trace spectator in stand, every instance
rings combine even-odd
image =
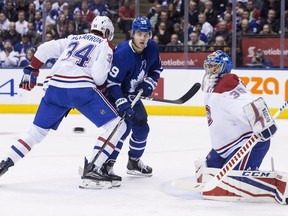
[[[272,68],[273,66],[273,65],[272,61],[266,58],[264,53],[262,49],[258,49],[256,52],[256,53],[252,58],[251,63],[253,64],[249,64],[250,67],[254,67],[265,68]]]
[[[180,24],[179,23],[175,23],[173,26],[173,34],[177,34],[178,36],[178,38],[181,42],[182,44],[184,41],[184,32]]]
[[[25,20],[29,22],[33,22],[34,20],[36,9],[36,7],[34,3],[29,3],[28,7],[28,11],[27,11]]]
[[[59,36],[58,35],[56,30],[52,24],[48,22],[46,22],[46,33],[50,33],[53,37],[53,39],[58,39]],[[45,42],[44,40],[43,42]]]
[[[242,14],[242,15],[241,19],[245,19],[249,20],[249,27],[250,31],[254,33],[258,33],[260,30],[260,19],[256,20],[256,19],[250,16],[249,10],[245,9]]]
[[[21,57],[20,58],[20,59],[18,63],[18,67],[22,67],[23,68],[27,66],[29,66],[31,60],[34,55],[35,51],[35,49],[34,48],[30,48],[26,50],[26,55]]]
[[[217,18],[219,13],[217,12],[219,11],[215,11],[215,9],[213,7],[213,2],[210,0],[206,0],[205,2],[205,6],[204,13],[206,16],[206,21],[212,25],[213,27],[217,24],[218,18]]]
[[[173,25],[174,25],[173,21],[168,19],[168,15],[166,11],[162,11],[160,14],[159,20],[158,21],[156,25],[156,30],[161,22],[165,22],[166,30],[167,31],[168,31],[170,35],[169,34],[169,42],[170,40],[170,36],[172,34],[173,30]]]
[[[170,41],[167,45],[165,49],[165,52],[183,52],[183,43],[181,43],[181,41],[179,39],[177,34],[172,34],[170,40]]]
[[[18,52],[20,57],[27,55],[26,54],[26,50],[30,48],[34,48],[30,41],[29,35],[28,34],[24,34],[23,36],[22,34],[22,38],[21,41],[15,44],[14,47],[14,51],[17,51]]]
[[[65,0],[58,0],[52,4],[52,10],[57,10],[59,15],[60,14],[63,12],[64,8],[65,7],[69,5],[67,1],[66,3]]]
[[[222,18],[223,16],[224,18],[225,11],[232,13],[231,12],[232,12],[232,1],[230,0],[213,0],[213,7],[216,12],[217,10],[217,14],[219,15],[223,14]],[[229,6],[231,9],[229,12],[229,10]],[[219,19],[218,21],[220,21]]]
[[[181,21],[180,12],[177,11],[173,3],[169,3],[167,9],[167,15],[168,19],[172,21],[174,23],[180,23]]]
[[[209,43],[216,40],[215,39],[215,38],[220,35],[223,36],[224,40],[229,47],[233,46],[232,45],[232,32],[228,30],[227,22],[225,20],[221,20],[223,21],[220,21],[219,26],[219,30],[214,31],[213,36],[211,38]]]
[[[16,31],[22,35],[27,33],[28,29],[28,23],[25,19],[25,12],[23,11],[19,11],[18,14],[18,21],[15,23],[16,27]]]
[[[197,10],[199,13],[203,13],[205,9],[205,5],[203,0],[194,0],[195,3],[196,1],[197,6]]]
[[[4,40],[5,40],[9,39],[11,42],[13,46],[18,42],[21,40],[21,34],[16,31],[16,27],[15,22],[10,22],[8,31],[5,31],[3,35],[4,35]]]
[[[119,17],[118,18],[117,22],[119,27],[125,35],[126,38],[124,39],[128,40],[130,37],[130,32],[132,23],[135,17],[135,9],[130,4],[130,0],[123,0],[122,5],[119,9],[118,12]]]
[[[189,23],[192,27],[196,25],[199,21],[198,18],[199,12],[197,8],[198,8],[197,6],[197,2],[195,0],[191,0],[189,1],[188,10],[188,19]]]
[[[17,12],[22,11],[24,11],[26,13],[28,11],[28,7],[29,7],[27,2],[25,1],[27,0],[17,0],[15,6]]]
[[[33,26],[35,30],[38,34],[42,35],[43,29],[43,24],[42,15],[41,11],[37,10],[35,13],[33,24]]]
[[[89,30],[91,25],[91,24],[93,20],[96,16],[95,15],[92,11],[89,10],[88,3],[87,1],[82,1],[81,8],[81,13],[83,20],[89,24]]]
[[[6,3],[5,7],[4,12],[7,18],[10,22],[16,22],[18,19],[17,12],[14,4],[12,0],[7,0]]]
[[[212,43],[212,44],[208,50],[209,51],[213,52],[217,50],[221,50],[229,55],[231,54],[230,49],[227,45],[222,35],[220,35],[216,37],[214,43]]]
[[[67,35],[69,35],[76,34],[75,25],[76,24],[72,21],[70,21],[69,23],[68,21],[67,31]]]
[[[33,24],[32,22],[28,22],[28,30],[26,34],[29,36],[31,44],[34,45],[32,46],[36,48],[40,45],[42,41],[42,36],[35,31],[34,28]]]
[[[232,2],[228,2],[230,3],[225,4],[225,10],[223,12],[219,13],[218,17],[217,15],[218,22],[219,22],[224,19],[225,14],[228,13],[232,15],[232,9],[233,7]]]
[[[51,0],[47,0],[45,1],[46,17],[46,22],[48,22],[52,24],[54,27],[56,24],[57,20],[59,16],[58,10],[54,9],[52,9],[52,2]]]
[[[4,12],[2,11],[0,11],[0,31],[7,31],[9,28],[10,21],[8,20]]]
[[[277,36],[278,34],[272,30],[270,25],[269,24],[265,24],[264,23],[263,28],[259,33],[259,34],[265,36],[263,35],[268,36],[270,37],[271,36]]]
[[[45,0],[34,0],[33,2],[35,5],[37,11],[38,9],[41,13],[43,11],[44,7]]]
[[[0,31],[0,51],[4,50],[4,45],[3,47],[4,39],[4,35],[3,31]]]
[[[205,34],[208,40],[209,41],[213,33],[213,29],[214,30],[212,25],[208,22],[206,20],[206,15],[204,13],[200,13],[198,16],[199,22],[200,24],[201,22],[202,28],[201,32]]]
[[[170,42],[171,34],[166,29],[166,23],[162,21],[162,23],[161,21],[159,25],[157,30],[156,28],[153,34],[153,35],[157,35],[159,39],[159,41],[161,45],[165,45]]]
[[[280,23],[279,19],[276,18],[276,11],[274,9],[270,9],[268,12],[267,18],[262,18],[260,22],[260,29],[263,29],[263,25],[265,24],[269,24],[271,27],[271,28],[274,32],[279,33],[280,29]]]
[[[260,17],[261,11],[257,8],[254,6],[254,0],[248,0],[246,6],[246,8],[249,12],[249,21],[253,19],[255,19],[257,21]]]
[[[108,16],[108,8],[107,4],[104,4],[102,0],[95,0],[91,2],[90,2],[89,6],[89,10],[93,11],[93,13],[97,16]]]
[[[189,47],[189,51],[192,52],[206,51],[206,45],[204,41],[200,40],[199,36],[199,32],[194,31],[190,33],[190,36],[189,34],[191,40],[188,41],[187,44]]]
[[[5,40],[3,46],[4,46],[4,50],[0,51],[0,67],[5,68],[12,67],[16,67],[18,63],[19,60],[19,56],[18,52],[14,51],[12,43],[10,40]]]
[[[162,10],[162,8],[161,4],[160,4],[156,1],[155,5],[149,9],[147,16],[148,20],[149,19],[152,26],[152,31],[154,31],[159,17],[160,17],[160,14]]]
[[[198,33],[200,40],[202,40],[206,44],[208,43],[208,39],[206,35],[203,33],[202,32],[202,25],[201,23],[197,23],[194,27],[191,32],[189,32],[190,34],[194,31]]]
[[[82,16],[80,12],[81,11],[76,11],[78,12],[75,12],[74,18],[75,30],[75,34],[81,34],[88,33],[89,31],[89,25],[90,27],[89,23],[85,22],[82,18]]]
[[[56,23],[56,31],[59,38],[64,38],[68,36],[67,33],[67,29],[68,23],[64,14],[62,12],[59,16],[59,17]],[[75,12],[77,13],[81,15],[82,14],[78,11],[79,12]],[[76,14],[75,15],[76,17]]]

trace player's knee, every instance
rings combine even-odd
[[[37,126],[34,124],[33,124],[24,135],[22,139],[32,144],[40,143],[46,136],[48,134],[49,130],[50,129],[45,129]]]
[[[148,123],[144,123],[146,124],[137,124],[133,129],[133,138],[138,141],[140,140],[143,141],[141,140],[146,140],[148,136],[150,129]]]

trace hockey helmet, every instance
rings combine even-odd
[[[152,37],[152,26],[149,19],[146,17],[137,17],[132,23],[132,32],[130,33],[134,34],[136,32],[148,32]]]
[[[232,69],[233,64],[231,59],[228,54],[220,50],[218,50],[208,55],[205,60],[203,66],[206,72],[203,79],[202,84],[202,90],[208,92],[212,91],[214,87],[224,75],[230,73]]]
[[[96,16],[92,22],[90,31],[96,30],[102,32],[104,37],[108,39],[109,41],[113,41],[112,40],[114,36],[114,27],[112,21],[106,16]]]

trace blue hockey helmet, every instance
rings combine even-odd
[[[206,72],[210,74],[217,74],[217,75],[219,78],[226,74],[230,73],[232,69],[232,61],[228,54],[220,50],[218,50],[208,55],[205,60],[203,65]]]
[[[233,64],[231,59],[228,54],[220,50],[218,50],[208,55],[205,60],[203,66],[206,72],[203,79],[202,84],[202,90],[207,92],[211,92],[212,91],[214,87],[225,74],[229,74],[231,72]]]
[[[152,26],[149,19],[146,17],[137,17],[132,23],[132,33],[137,32],[151,32],[152,30]]]

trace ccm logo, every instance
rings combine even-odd
[[[269,177],[270,173],[268,172],[251,171],[244,171],[242,174],[242,176],[246,176],[259,177]]]

